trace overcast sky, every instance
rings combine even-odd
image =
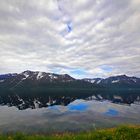
[[[107,77],[112,75],[125,74],[132,76],[136,76],[140,77],[140,0],[0,0],[0,73],[21,72],[27,70],[41,71],[59,73],[66,73],[78,78],[89,77]]]

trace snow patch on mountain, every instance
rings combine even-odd
[[[92,79],[90,80],[84,80],[91,83],[95,83],[96,80]]]
[[[100,80],[98,80],[97,83],[98,84],[102,81]]]
[[[42,72],[38,72],[37,79],[38,80],[42,78],[43,78],[43,73]]]
[[[29,77],[29,74],[26,72],[22,74],[26,77],[24,78],[27,78]]]
[[[27,78],[23,78],[20,80],[25,80]]]
[[[96,80],[91,80],[91,83],[95,83]]]
[[[113,80],[112,83],[118,83],[120,81],[118,80]]]
[[[132,79],[136,84],[137,80],[135,79]]]
[[[49,74],[50,79],[57,79],[58,77],[52,74]]]

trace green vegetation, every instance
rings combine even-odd
[[[60,134],[46,135],[26,135],[19,133],[11,135],[2,135],[0,136],[0,140],[140,140],[140,126],[119,126],[121,127],[106,129],[104,129],[93,131],[82,133],[77,134],[67,133]]]

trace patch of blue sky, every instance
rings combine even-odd
[[[67,24],[67,31],[70,32],[72,31],[72,28],[70,24]]]
[[[113,68],[107,65],[103,65],[99,67],[106,72],[112,72],[113,70]]]
[[[87,70],[76,68],[78,69],[74,68],[70,68],[63,66],[58,66],[57,68],[57,66],[52,69],[51,65],[50,68],[50,70],[51,68],[53,73],[57,73],[60,74],[62,69],[67,72],[64,72],[70,75],[75,78],[81,78],[79,79],[87,77],[91,77],[91,75],[90,75],[85,71]]]
[[[76,78],[81,78],[90,77],[90,76],[85,70],[81,69],[72,69],[74,70],[70,70],[70,75]]]
[[[108,109],[108,111],[104,113],[105,115],[110,116],[116,116],[120,113],[118,111],[112,108]]]
[[[75,69],[77,70],[72,70],[71,73],[73,74],[82,75],[86,75],[87,74],[85,70],[79,69]]]
[[[73,104],[75,105],[72,104],[68,105],[68,110],[71,111],[86,111],[88,109],[88,105],[86,104],[81,103],[79,104]]]

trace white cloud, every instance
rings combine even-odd
[[[139,0],[117,0],[75,0],[76,1],[66,0],[26,0],[22,1],[16,0],[8,1],[10,0],[1,1],[0,10],[0,73],[15,72],[20,72],[28,69],[62,73],[66,72],[76,77],[106,77],[111,75],[122,74],[134,75],[140,77],[140,62],[139,64],[140,56],[140,11],[139,7],[140,5]],[[76,69],[79,70],[84,70],[83,75],[71,72]],[[69,24],[71,30],[67,28]],[[107,66],[104,70],[103,66]],[[109,68],[113,68],[112,69],[108,71]]]

